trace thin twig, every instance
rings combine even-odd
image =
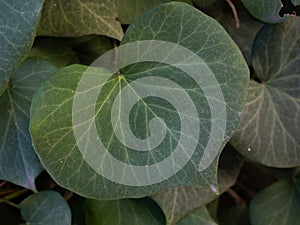
[[[240,23],[237,11],[234,4],[233,4],[231,0],[226,0],[229,5],[230,6],[234,16],[236,24],[236,25],[237,30],[240,26]]]
[[[13,192],[20,190],[20,188],[16,188],[14,189],[10,189],[4,190],[0,192],[0,196],[12,193]]]
[[[6,184],[7,182],[8,181],[4,181],[0,183],[0,188]]]
[[[0,199],[0,203],[5,203],[16,208],[18,208],[20,207],[16,204],[8,200],[4,199]]]

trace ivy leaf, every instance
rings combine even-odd
[[[202,207],[189,214],[177,223],[176,225],[217,225],[217,224],[211,217],[206,207]]]
[[[143,199],[125,199],[109,201],[89,200],[89,199],[85,201],[84,207],[86,215],[86,225],[109,225],[113,224],[132,225],[164,225],[164,216],[158,206],[153,203],[150,199],[145,198]]]
[[[25,58],[32,45],[38,25],[40,14],[43,4],[43,0],[0,0],[0,44],[1,42],[0,49],[1,54],[0,59],[0,96],[4,91],[10,76],[13,71]]]
[[[51,38],[37,38],[35,41],[34,45],[30,52],[29,57],[31,57],[43,59],[49,62],[50,62],[58,68],[60,68],[74,63],[79,61],[76,56],[74,51],[67,45],[66,40],[63,40]]]
[[[255,17],[260,20],[264,22],[271,23],[276,23],[284,21],[287,18],[281,17],[279,16],[279,12],[282,6],[281,1],[282,0],[250,0],[252,1],[246,0],[242,0],[243,3],[249,12]],[[300,4],[300,0],[291,0],[291,2],[295,5]]]
[[[121,76],[115,76],[106,69],[76,65],[64,68],[56,73],[43,83],[35,95],[31,110],[31,133],[36,151],[49,174],[61,185],[86,197],[100,199],[113,199],[129,197],[140,197],[152,194],[165,188],[181,185],[191,185],[200,184],[209,189],[212,184],[217,188],[216,179],[218,156],[239,120],[239,113],[243,108],[246,89],[248,82],[248,68],[238,48],[223,29],[217,22],[191,6],[181,3],[169,3],[158,6],[133,23],[128,29],[123,44],[127,43],[155,39],[177,44],[191,49],[205,61],[214,73],[225,98],[227,121],[219,119],[220,110],[212,120],[208,100],[199,86],[186,74],[181,70],[171,66],[145,62],[135,64],[129,68],[124,68]],[[173,105],[176,94],[169,90],[160,82],[139,86],[138,79],[149,78],[160,77],[165,80],[171,80],[175,86],[183,88],[172,88],[176,91],[184,89],[191,100],[185,103],[194,103],[198,108],[196,117],[190,116],[185,118],[193,118],[201,120],[199,131],[199,143],[189,139],[189,143],[195,143],[195,153],[188,162],[181,167],[174,163],[166,164],[179,170],[165,178],[165,172],[173,171],[173,169],[162,170],[158,165],[173,152],[175,146],[182,146],[177,143],[181,134],[187,137],[186,131],[181,131],[180,116]],[[126,101],[116,102],[116,97],[126,85],[128,90],[133,89],[146,90],[150,92],[150,96],[134,104],[129,114],[129,124],[131,132],[139,139],[146,139],[150,133],[149,121],[154,118],[163,118],[168,128],[166,132],[165,139],[149,152],[137,152],[133,147],[123,144],[115,134],[123,129],[114,129],[112,122],[111,110],[115,101],[121,108],[117,111],[123,115],[127,113],[121,110],[127,105]],[[84,99],[76,101],[90,109],[94,109],[99,112],[95,117],[95,126],[100,136],[92,139],[90,131],[82,134],[77,143],[74,134],[80,130],[86,131],[91,126],[85,127],[89,123],[82,123],[86,114],[76,110],[72,113],[75,91],[87,68],[92,87],[104,87],[93,104],[85,95],[78,94]],[[79,151],[78,144],[86,151],[97,149],[98,143],[92,143],[86,147],[83,140],[100,140],[105,147],[100,148],[100,152],[110,153],[106,157],[112,156],[124,165],[132,165],[136,168],[155,169],[155,173],[146,172],[150,177],[143,175],[136,179],[139,171],[132,169],[128,173],[118,167],[108,169],[112,158],[105,159],[100,155],[89,155],[91,161],[87,162],[86,154]],[[209,140],[218,141],[222,144],[206,154],[207,161],[212,162],[203,172],[199,172],[199,164],[205,148]],[[212,121],[219,121],[217,131],[220,124],[226,124],[225,134],[220,136],[209,139]],[[158,93],[171,94],[171,103],[152,94],[153,89]],[[136,48],[124,53],[137,56],[141,48]],[[79,124],[72,125],[73,115],[79,116]],[[152,133],[156,137],[164,137],[161,132],[162,128]],[[159,49],[153,47],[151,55],[160,56]],[[99,169],[111,173],[111,176],[104,175]],[[144,178],[148,179],[141,186],[139,182]],[[94,93],[95,88],[91,88],[87,93]],[[124,179],[129,180],[130,184],[123,184]],[[117,181],[113,176],[122,176]],[[188,105],[184,110],[192,110]],[[157,177],[162,180],[153,182]],[[196,73],[200,77],[206,74]],[[121,133],[121,139],[126,137]],[[180,154],[186,151],[176,151]],[[181,34],[176,31],[182,29]],[[110,80],[104,82],[105,77]]]
[[[62,0],[46,0],[43,10],[41,22],[38,35],[45,36],[68,37],[76,37],[93,34],[104,35],[118,40],[122,40],[123,33],[120,22],[117,19],[117,11],[115,1],[107,0],[98,1],[96,0],[80,0],[76,1],[68,0],[60,1]]]
[[[29,115],[31,100],[35,90],[46,77],[56,71],[55,67],[47,62],[42,60],[31,59],[27,59],[13,74],[9,80],[9,84],[2,96],[0,98],[0,179],[8,180],[14,183],[33,190],[35,189],[34,180],[37,175],[41,172],[42,167],[33,149],[29,132]]]
[[[233,144],[241,154],[250,159],[265,165],[275,167],[294,167],[300,165],[300,141],[299,137],[300,129],[300,119],[299,115],[300,109],[300,69],[299,65],[300,61],[300,47],[299,43],[300,33],[300,18],[295,18],[281,24],[273,25],[266,25],[259,33],[256,38],[253,49],[253,66],[256,77],[262,82],[251,81],[246,107],[239,126],[232,139]]]
[[[220,158],[220,163],[218,173],[218,182],[220,193],[216,193],[212,190],[208,190],[200,186],[184,187],[180,187],[172,188],[165,190],[161,191],[155,195],[151,196],[158,204],[161,207],[165,214],[168,225],[175,224],[186,215],[203,206],[217,198],[230,187],[235,183],[238,176],[241,168],[243,164],[243,160],[241,156],[239,156],[231,146],[227,145],[223,151]]]
[[[21,211],[22,218],[28,223],[25,224],[44,225],[71,225],[71,213],[68,205],[62,196],[56,192],[52,191],[43,191],[38,193],[31,195],[21,202],[19,206]]]
[[[279,224],[284,225],[299,224],[300,199],[300,195],[296,190],[295,185],[293,182],[286,180],[280,180],[269,187],[263,190],[256,195],[251,202],[250,207],[250,220],[252,225],[277,225]]]
[[[127,1],[122,0],[118,0],[117,3],[118,13],[118,17],[120,20],[122,24],[129,24],[133,22],[133,21],[144,13],[148,10],[160,4],[161,4],[173,1],[171,0],[150,0],[146,1],[140,0],[125,0]],[[192,4],[191,0],[176,0],[179,2],[184,2]]]

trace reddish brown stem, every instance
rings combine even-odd
[[[230,7],[231,7],[236,23],[236,28],[238,29],[240,27],[240,23],[237,11],[234,4],[233,4],[231,0],[226,0]]]

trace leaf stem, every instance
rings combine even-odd
[[[0,203],[5,203],[15,208],[19,209],[19,206],[16,204],[8,200],[4,199],[0,199]]]

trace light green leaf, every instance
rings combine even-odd
[[[110,225],[112,224],[117,225],[165,225],[163,214],[157,205],[155,204],[149,199],[143,198],[145,199],[125,199],[109,201],[86,200],[84,205],[86,216],[86,225]]]
[[[20,203],[19,207],[20,207],[22,217],[27,223],[25,224],[32,225],[71,225],[71,213],[68,205],[62,196],[56,192],[52,191],[43,191],[36,194],[33,194]]]
[[[299,223],[300,199],[299,193],[297,192],[294,183],[286,180],[282,180],[277,182],[269,187],[263,190],[256,195],[251,202],[250,207],[250,220],[252,225],[290,225]]]
[[[122,24],[129,24],[131,23],[140,16],[148,10],[160,4],[170,2],[175,0],[146,0],[148,1],[140,0],[116,0],[117,4],[118,13],[118,17]],[[176,1],[181,2],[192,3],[191,0],[178,0]]]
[[[168,225],[174,224],[188,214],[192,212],[196,209],[204,206],[208,203],[219,197],[219,195],[226,191],[230,187],[235,183],[238,176],[243,163],[242,157],[237,154],[231,146],[227,145],[223,151],[220,159],[220,163],[218,173],[218,182],[220,193],[218,194],[212,190],[208,190],[200,186],[186,187],[180,187],[172,188],[165,190],[161,191],[155,195],[151,196],[158,204],[161,207],[165,214]]]
[[[42,167],[33,149],[29,132],[29,119],[31,99],[36,89],[44,79],[57,70],[55,67],[47,62],[42,60],[31,59],[27,59],[13,74],[10,79],[9,85],[4,93],[0,98],[0,179],[7,180],[30,189],[35,189],[34,180],[41,171]]]
[[[34,45],[29,55],[31,57],[40,58],[52,63],[54,65],[58,68],[59,68],[72,64],[79,61],[76,56],[74,51],[67,44],[67,40],[55,38],[37,38],[35,41]]]
[[[281,22],[287,18],[284,17],[291,17],[286,15],[283,17],[279,17],[279,12],[282,6],[281,1],[282,0],[242,0],[243,3],[250,13],[255,17],[260,20],[264,22],[271,23],[276,23]],[[300,4],[300,0],[291,0],[291,2],[295,5]]]
[[[211,217],[206,207],[202,207],[189,214],[177,223],[176,225],[217,225],[217,224]]]
[[[61,185],[83,196],[100,199],[112,199],[128,197],[139,197],[149,195],[168,187],[200,184],[207,188],[212,185],[217,186],[216,180],[218,157],[222,148],[228,140],[239,119],[239,113],[243,108],[246,90],[248,83],[248,68],[238,48],[223,29],[217,22],[191,6],[181,3],[166,3],[152,10],[136,21],[129,27],[124,40],[124,44],[129,42],[156,39],[170,43],[174,43],[190,49],[204,60],[213,72],[217,80],[217,85],[223,93],[226,104],[226,120],[221,120],[219,108],[217,114],[211,119],[211,111],[208,101],[213,101],[211,97],[207,98],[202,90],[193,79],[181,70],[171,66],[148,62],[138,63],[128,68],[122,69],[122,75],[116,76],[106,70],[99,68],[90,67],[88,73],[92,81],[88,84],[104,88],[95,100],[96,104],[90,102],[90,98],[78,93],[85,98],[80,101],[76,100],[85,107],[96,110],[95,125],[99,137],[92,138],[90,131],[81,135],[77,143],[74,136],[75,131],[90,129],[89,123],[79,109],[72,112],[75,91],[80,80],[88,67],[77,65],[71,66],[60,70],[45,82],[36,93],[31,116],[31,133],[36,151],[45,167],[52,177]],[[145,90],[149,91],[149,97],[143,97],[135,103],[128,114],[122,109],[128,105],[126,100],[116,100],[117,95],[125,88],[129,90]],[[111,113],[114,102],[121,107],[116,115],[129,115],[129,132],[124,132],[122,127],[116,130],[112,122],[112,117]],[[128,133],[133,135],[138,140],[144,139],[150,146],[151,151],[145,151],[149,146],[141,148],[144,152],[136,151],[134,147],[122,144]],[[177,152],[184,155],[179,159],[186,158],[186,152],[190,144],[194,144],[195,152],[187,162],[179,166],[173,155],[175,146],[179,146]],[[212,162],[205,171],[199,173],[199,165],[209,140],[221,143],[212,151],[205,151],[206,162]],[[210,138],[210,132],[213,121],[218,121],[217,130],[220,124],[226,124],[225,134]],[[96,149],[99,143],[91,143],[87,148],[83,140],[101,140],[104,146],[99,149],[105,156],[85,154]],[[178,141],[181,136],[188,137],[187,130],[199,132],[199,142],[191,138],[186,142],[184,148]],[[175,85],[170,88],[162,81],[140,86],[139,80],[144,78],[169,80]],[[122,165],[133,165],[128,173],[118,167],[109,168],[112,158]],[[160,128],[153,131],[148,122],[156,117],[163,118],[164,123],[156,123]],[[195,119],[185,130],[181,132],[181,120],[185,120]],[[131,54],[138,57],[139,47],[126,52],[125,58]],[[147,137],[160,138],[157,146],[153,147]],[[171,96],[167,101],[154,94],[153,91]],[[165,158],[172,161],[164,171],[160,165],[164,163]],[[177,112],[173,104],[180,105],[186,105],[182,112]],[[161,57],[160,53],[156,53],[157,47],[144,52],[152,52],[156,57]],[[78,122],[72,127],[72,115],[80,117]],[[191,105],[195,105],[197,112],[190,117]],[[195,73],[204,82],[206,73]],[[173,174],[164,176],[174,168],[178,169]],[[147,170],[141,177],[140,168]],[[199,127],[192,129],[199,119]],[[106,77],[112,77],[106,82],[101,81]],[[87,93],[94,93],[95,88],[91,88]],[[180,62],[185,63],[186,58],[179,58]],[[111,174],[107,176],[102,173],[103,170]],[[131,100],[134,96],[124,94]],[[92,162],[87,163],[87,155]],[[181,97],[177,98],[178,90]],[[179,34],[177,29],[183,29]],[[140,179],[145,183],[140,185]],[[183,90],[188,94],[182,95]],[[119,131],[120,139],[116,136]],[[134,141],[133,145],[140,143]],[[82,148],[77,147],[78,142]],[[148,172],[152,169],[156,172]],[[124,183],[129,180],[130,184]],[[95,110],[92,115],[94,119]],[[165,130],[165,135],[161,132]],[[153,182],[157,178],[161,179]]]
[[[250,85],[246,107],[239,126],[232,139],[233,144],[241,154],[248,158],[265,165],[275,167],[292,167],[300,165],[300,141],[299,137],[300,129],[300,84],[300,47],[299,43],[300,33],[300,18],[295,18],[281,24],[275,25],[266,25],[259,33],[255,41],[253,49],[253,66],[256,77],[262,82],[259,83],[253,80]]]
[[[0,57],[0,96],[4,91],[10,76],[13,71],[25,58],[32,45],[38,25],[40,14],[43,4],[43,0],[0,0],[0,50],[1,54]]]
[[[96,0],[80,0],[76,1],[70,0],[46,0],[45,3],[42,14],[41,24],[39,30],[38,35],[45,36],[68,37],[76,37],[93,34],[104,35],[118,40],[122,40],[123,33],[120,22],[117,19],[117,11],[115,1],[107,0],[98,1]]]

